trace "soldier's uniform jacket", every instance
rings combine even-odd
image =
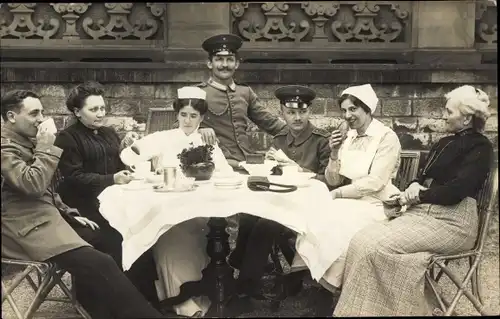
[[[2,216],[1,220],[2,256],[19,259],[26,259],[42,261],[67,251],[84,246],[91,246],[82,239],[65,220],[62,215],[73,216],[78,214],[77,210],[72,209],[63,203],[58,194],[53,191],[52,180],[63,150],[54,146],[37,146],[29,139],[18,134],[7,128],[2,127],[1,134],[1,160],[2,188]]]
[[[249,138],[246,133],[248,126],[248,120],[252,121],[262,130],[274,136],[280,132],[287,124],[277,116],[269,112],[264,105],[262,105],[254,91],[247,85],[238,84],[233,82],[230,86],[225,86],[210,79],[198,85],[205,90],[207,94],[206,99],[209,110],[205,115],[200,127],[205,128],[212,128],[215,132],[220,142],[219,145],[227,159],[242,161],[246,160],[245,154],[252,153]]]
[[[302,167],[317,174],[316,178],[324,182],[326,182],[324,175],[329,160],[330,150],[328,138],[331,134],[327,131],[316,127],[311,123],[309,122],[306,128],[302,131],[300,135],[294,138],[288,127],[274,137],[273,142],[274,148],[282,150],[290,159],[294,161]]]

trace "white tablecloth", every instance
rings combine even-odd
[[[226,217],[242,212],[273,220],[282,224],[299,233],[299,238],[307,237],[304,247],[299,253],[304,259],[309,267],[314,267],[307,261],[316,262],[319,253],[315,247],[317,241],[308,226],[311,220],[314,224],[313,228],[317,229],[321,224],[321,215],[333,213],[329,206],[333,202],[325,184],[316,180],[311,180],[310,186],[300,188],[296,191],[289,193],[259,192],[250,191],[246,186],[246,179],[243,187],[239,189],[225,190],[215,188],[212,184],[201,184],[193,192],[170,193],[162,193],[154,192],[152,186],[143,190],[126,190],[122,185],[114,185],[105,189],[99,196],[101,214],[109,221],[110,225],[119,231],[123,237],[123,267],[126,271],[140,255],[154,245],[158,238],[170,228],[179,223],[197,217]],[[269,180],[279,182],[279,177],[270,176]]]

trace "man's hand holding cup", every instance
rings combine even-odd
[[[38,125],[38,131],[36,137],[37,145],[41,145],[52,146],[54,143],[56,137],[55,134],[57,133],[57,129],[55,125],[54,121],[52,118],[48,118],[43,122]]]

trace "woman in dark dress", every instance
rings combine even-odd
[[[105,104],[103,97],[104,90],[101,84],[94,82],[87,82],[72,88],[66,101],[67,107],[76,118],[76,122],[59,133],[54,144],[64,150],[58,167],[63,178],[59,185],[58,190],[64,202],[71,207],[77,208],[82,215],[94,221],[99,225],[101,234],[99,243],[95,244],[95,248],[112,256],[120,268],[122,267],[122,237],[120,233],[110,226],[108,222],[99,212],[99,203],[97,197],[106,187],[116,184],[125,184],[131,181],[131,173],[127,171],[119,156],[121,149],[128,143],[132,142],[136,134],[127,134],[122,143],[114,128],[104,126]],[[158,301],[154,284],[156,273],[152,253],[148,250],[126,273],[129,278],[151,303],[156,306]]]
[[[456,253],[472,248],[477,238],[478,226],[478,215],[475,197],[486,179],[491,163],[493,151],[491,143],[481,132],[489,115],[488,109],[489,101],[488,96],[482,91],[470,86],[462,86],[446,94],[447,101],[444,116],[448,131],[455,134],[443,138],[432,147],[425,165],[417,180],[412,182],[405,191],[397,196],[400,205],[407,205],[407,210],[395,218],[367,226],[356,234],[350,243],[347,254],[342,292],[334,313],[335,316],[413,316],[430,315],[432,310],[424,293],[424,276],[431,257],[436,254],[447,254]]]

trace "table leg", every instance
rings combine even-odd
[[[229,235],[226,230],[227,224],[227,220],[224,218],[210,218],[208,223],[210,230],[207,236],[208,239],[207,252],[211,259],[210,263],[204,271],[204,276],[208,276],[210,278],[211,285],[210,285],[212,292],[208,295],[212,302],[212,307],[215,311],[215,315],[219,317],[224,316],[225,308],[228,298],[234,294],[235,288],[235,282],[232,269],[228,264],[226,259],[230,251],[229,243],[228,241]]]
[[[209,264],[202,272],[202,280],[195,282],[187,282],[181,285],[179,295],[168,298],[160,302],[161,307],[167,307],[179,304],[187,300],[192,297],[203,295],[208,296],[212,303],[211,307],[208,312],[207,316],[225,317],[225,306],[229,297],[233,295],[235,291],[235,282],[232,269],[227,263],[226,258],[230,251],[228,239],[230,235],[226,232],[227,222],[226,218],[210,218],[208,222],[209,228],[207,248],[208,255],[211,259]]]

